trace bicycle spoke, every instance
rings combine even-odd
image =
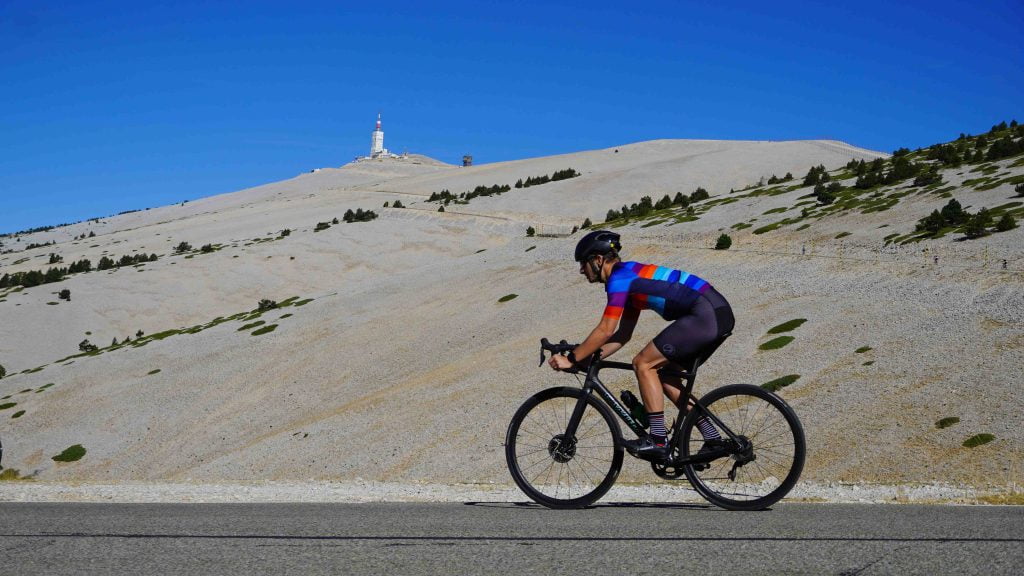
[[[514,415],[506,446],[506,458],[518,486],[534,500],[554,508],[585,506],[603,495],[615,480],[622,460],[622,448],[616,444],[617,427],[612,414],[598,398],[582,396],[581,392],[568,389],[552,389],[536,394]],[[565,437],[567,425],[578,407],[582,407],[581,417],[572,436]]]
[[[550,438],[551,437],[561,432],[553,431],[549,424],[542,422],[539,418],[532,415],[533,414],[527,414],[527,421],[537,422],[537,426],[540,430],[542,432]]]

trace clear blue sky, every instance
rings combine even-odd
[[[876,150],[923,146],[988,129],[1000,120],[1024,119],[1024,4],[1019,0],[975,2],[930,1],[792,2],[489,2],[151,2],[49,2],[0,0],[0,232],[78,220],[217,194],[290,177],[314,167],[339,166],[368,151],[375,114],[383,111],[387,147],[457,163],[466,152],[482,163],[591,149],[657,138],[774,139],[833,138]]]

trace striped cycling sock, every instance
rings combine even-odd
[[[664,412],[648,412],[648,418],[650,425],[650,434],[656,443],[664,443],[667,438],[667,431],[665,427]]]
[[[698,429],[706,441],[707,440],[720,439],[720,435],[710,420],[705,415],[698,418],[696,425]]]

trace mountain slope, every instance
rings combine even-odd
[[[1020,157],[941,168],[945,183],[930,188],[903,181],[858,191],[844,165],[851,159],[885,157],[830,142],[778,143],[655,141],[605,150],[462,169],[428,165],[415,174],[390,172],[391,168],[353,165],[233,194],[104,220],[109,231],[75,243],[87,224],[26,236],[21,242],[61,241],[56,245],[0,257],[1,273],[43,267],[47,253],[59,251],[67,263],[84,256],[156,251],[161,258],[140,268],[82,274],[17,292],[0,290],[0,361],[13,373],[0,381],[0,395],[18,404],[0,412],[6,465],[48,480],[370,479],[509,483],[500,445],[510,415],[528,395],[547,386],[574,383],[573,377],[536,368],[538,338],[582,339],[599,317],[604,293],[579,277],[569,255],[578,235],[528,238],[522,232],[531,222],[555,232],[629,203],[704,186],[712,193],[708,200],[611,223],[624,235],[625,257],[682,268],[708,279],[732,301],[738,320],[734,335],[700,373],[699,390],[741,380],[758,384],[791,373],[800,378],[780,392],[796,407],[807,429],[810,453],[805,479],[850,481],[1002,483],[1024,459],[1020,389],[1014,378],[1024,358],[1020,228],[964,242],[956,233],[932,239],[912,237],[916,221],[955,197],[970,211],[1012,204]],[[442,214],[424,197],[445,187],[455,193],[572,167],[583,176],[447,206]],[[820,206],[799,179],[819,163],[846,185],[835,203]],[[781,350],[759,351],[769,328],[796,317],[808,319]],[[314,225],[358,207],[378,211],[379,219],[313,231]],[[85,334],[101,347],[130,334],[134,345],[105,348],[97,355],[69,358]],[[664,323],[646,314],[623,356],[636,352]],[[76,443],[89,451],[77,464],[55,464],[49,457]],[[180,242],[221,244],[214,252],[172,255],[170,248]],[[653,478],[642,462],[629,461],[624,478],[641,481]],[[989,432],[995,441],[972,450],[961,446],[967,436]],[[780,185],[746,186],[787,171],[798,178]],[[607,375],[613,389],[636,387],[631,375]],[[262,313],[253,310],[262,297],[288,304]],[[730,251],[711,249],[722,232],[734,237]],[[937,430],[935,421],[952,415],[960,424]],[[72,301],[48,305],[65,286]],[[400,198],[407,209],[379,208]]]

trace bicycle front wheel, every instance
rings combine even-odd
[[[683,471],[697,492],[713,504],[732,510],[757,510],[767,508],[784,497],[796,483],[803,469],[806,448],[803,429],[795,413],[789,405],[777,395],[754,385],[738,384],[716,389],[701,398],[701,404],[740,438],[741,446],[731,446],[732,453],[704,465],[685,465]],[[706,441],[696,426],[698,418],[697,410],[691,410],[682,426],[681,452],[683,457],[699,453]]]
[[[528,399],[517,411],[510,422],[505,441],[505,451],[508,468],[518,487],[535,502],[551,508],[582,508],[595,502],[609,490],[617,478],[623,459],[620,429],[608,407],[592,396],[587,396],[581,420],[574,434],[566,436],[567,425],[584,392],[579,388],[559,387],[541,391]]]

